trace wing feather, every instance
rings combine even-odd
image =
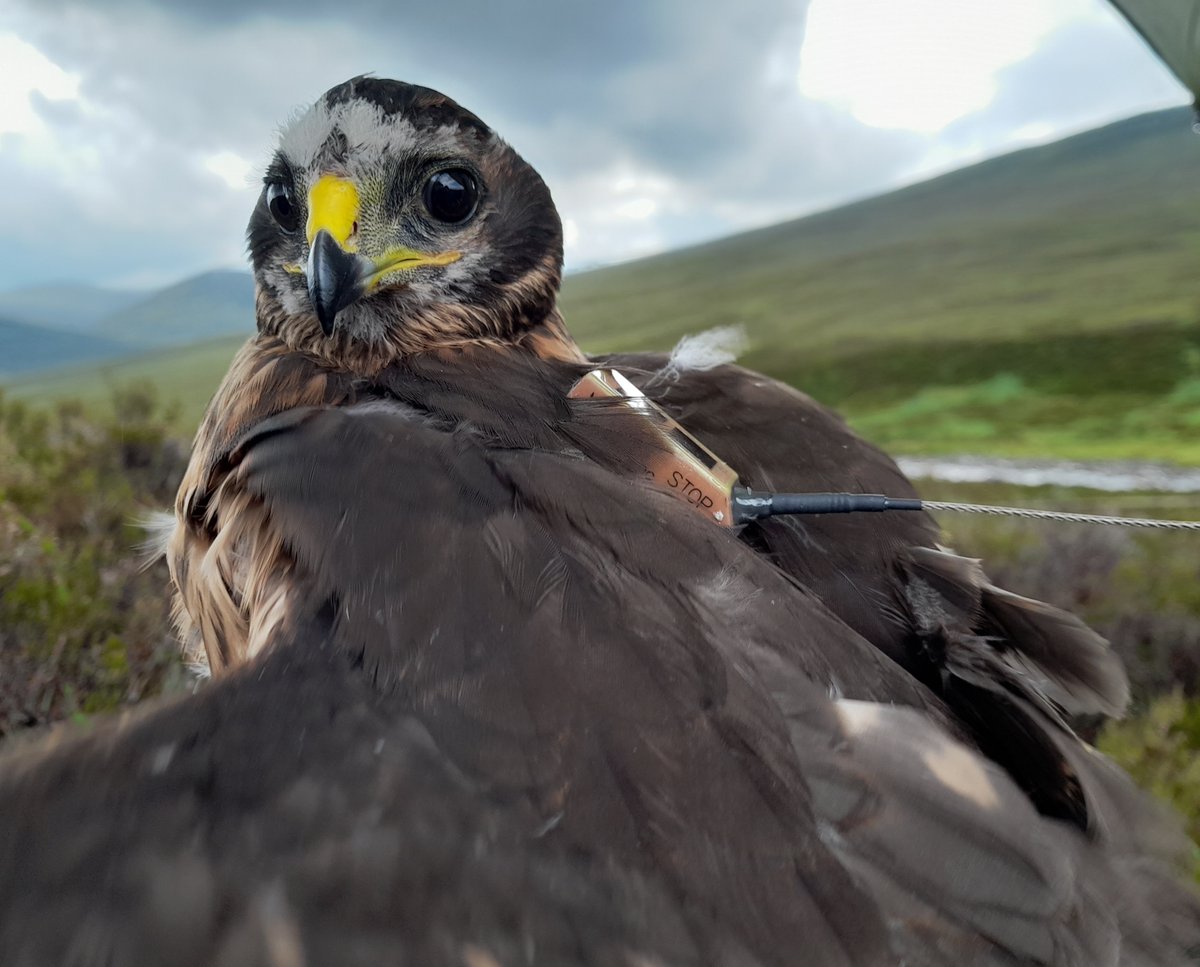
[[[293,405],[225,436],[220,458],[205,457],[190,529],[192,555],[222,551],[213,567],[257,654],[247,671],[287,668],[298,642],[345,662],[389,708],[419,724],[448,770],[485,794],[554,856],[576,856],[655,885],[702,960],[755,963],[1010,963],[1014,957],[1057,964],[1106,963],[1119,938],[1157,958],[1198,935],[1193,905],[1167,872],[1178,843],[1124,843],[1113,830],[1144,819],[1134,797],[1110,783],[1060,724],[1037,676],[1008,662],[1005,651],[980,632],[994,610],[1012,603],[994,593],[977,563],[937,551],[932,523],[920,515],[891,529],[849,521],[794,522],[737,538],[623,472],[615,447],[630,452],[629,428],[594,434],[557,401],[573,370],[516,369],[496,377],[505,394],[461,390],[460,358],[454,366],[408,367],[336,406]],[[674,382],[678,412],[696,405],[696,433],[741,432],[751,478],[790,488],[837,489],[839,479],[902,493],[893,465],[805,399],[719,366],[705,377],[763,406],[768,420],[802,419],[791,450],[766,451],[748,409],[709,410],[687,373]],[[1158,939],[1129,920],[1145,907],[1116,901],[1132,855],[1140,862],[1139,888],[1177,910],[1177,930]],[[782,458],[809,447],[802,477],[788,477]],[[340,705],[331,695],[319,700],[336,732]],[[987,747],[995,737],[1013,743],[1008,760]],[[1103,680],[1084,669],[1080,681],[1104,694]],[[1032,647],[1052,676],[1066,674]],[[910,591],[924,587],[930,596],[917,607]]]

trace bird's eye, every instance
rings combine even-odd
[[[461,169],[447,169],[433,174],[426,183],[423,196],[425,206],[434,219],[449,224],[458,224],[467,220],[475,211],[479,197],[479,190],[475,177],[468,171]]]
[[[279,183],[272,183],[267,186],[266,200],[269,211],[276,222],[285,232],[294,232],[298,226],[299,213],[294,201],[290,187]]]

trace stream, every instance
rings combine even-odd
[[[1147,491],[1182,493],[1200,492],[1200,469],[1141,461],[1080,461],[1033,459],[1011,459],[963,455],[932,457],[898,457],[897,462],[909,477],[964,483],[998,482],[1032,487],[1048,485],[1077,487],[1116,492]]]

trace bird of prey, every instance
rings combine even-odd
[[[559,217],[541,177],[481,120],[434,90],[362,76],[336,87],[283,128],[248,230],[260,332],[237,355],[198,432],[167,547],[182,629],[203,649],[214,679],[194,695],[0,760],[0,894],[0,963],[22,964],[517,965],[1177,964],[1200,954],[1200,905],[1183,880],[1188,847],[1173,823],[1069,729],[1071,714],[1120,714],[1128,684],[1107,644],[1070,615],[992,586],[978,564],[939,547],[936,525],[923,514],[764,520],[739,529],[719,526],[645,476],[660,443],[641,410],[571,397],[572,386],[598,364],[617,369],[758,489],[912,492],[895,465],[805,395],[734,365],[690,369],[663,356],[585,357],[556,309],[563,243]]]

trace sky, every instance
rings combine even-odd
[[[722,0],[425,0],[207,0],[202,4],[161,0],[0,0],[0,290],[66,280],[129,288],[160,286],[209,268],[245,266],[244,231],[279,124],[339,81],[365,71],[435,87],[481,116],[543,174],[563,216],[568,270],[621,261],[805,214],[888,189],[990,156],[1142,111],[1189,102],[1186,93],[1105,0],[762,0],[735,5]]]

